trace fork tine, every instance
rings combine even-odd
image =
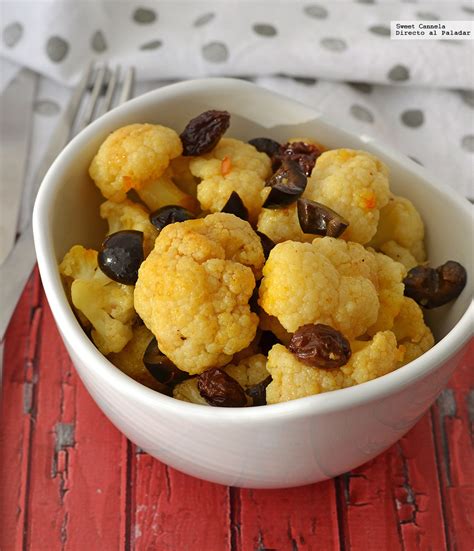
[[[114,71],[111,75],[109,81],[107,85],[105,96],[101,104],[97,113],[97,118],[110,110],[114,93],[115,92],[120,75],[120,66],[117,66]]]
[[[75,120],[78,114],[81,103],[87,87],[92,75],[94,66],[91,62],[87,69],[83,74],[73,93],[69,103],[66,108],[64,115],[65,120],[70,129],[70,133],[68,137],[70,139],[72,133],[74,120]]]
[[[118,102],[119,105],[123,103],[129,99],[132,95],[135,76],[135,72],[134,67],[129,67],[126,72],[124,80],[123,86]]]
[[[96,73],[94,82],[91,94],[87,105],[81,121],[78,127],[79,132],[91,122],[102,88],[106,72],[107,66],[103,66],[98,68]]]

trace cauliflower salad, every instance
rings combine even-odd
[[[424,224],[416,208],[408,199],[391,193],[387,166],[369,152],[327,148],[311,138],[295,137],[282,144],[264,136],[247,142],[224,136],[230,124],[230,113],[210,109],[191,120],[179,135],[173,129],[154,124],[132,124],[115,130],[103,142],[90,165],[89,174],[104,198],[99,215],[108,223],[108,233],[98,251],[76,244],[66,253],[59,267],[70,302],[80,323],[98,349],[120,370],[148,388],[188,402],[209,406],[242,407],[273,404],[360,384],[384,375],[416,359],[434,345],[433,335],[424,320],[423,309],[438,307],[458,297],[466,282],[466,270],[452,259],[435,269],[428,265],[424,243]]]

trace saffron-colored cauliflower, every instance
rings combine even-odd
[[[132,325],[136,317],[133,305],[133,287],[121,284],[111,280],[98,268],[97,259],[97,251],[77,245],[71,248],[64,258],[59,267],[61,273],[71,285],[70,289],[72,303],[93,326],[91,334],[93,342],[104,355],[114,352],[120,352],[133,336]]]
[[[193,158],[190,162],[190,172],[201,180],[198,186],[197,196],[203,211],[220,212],[233,191],[237,192],[248,210],[250,221],[255,222],[260,211],[263,200],[260,193],[271,173],[271,161],[266,154],[258,152],[252,145],[230,138],[223,138],[209,154]]]
[[[192,157],[187,157],[179,156],[171,161],[169,169],[171,173],[173,181],[179,188],[187,194],[197,199],[197,186],[198,180],[191,172],[189,167]]]
[[[132,124],[120,128],[109,135],[100,147],[90,166],[89,172],[92,179],[106,198],[118,202],[125,200],[127,191],[134,189],[139,190],[161,177],[167,168],[171,160],[182,153],[182,145],[178,134],[173,130],[164,126],[148,124]]]
[[[266,368],[266,357],[261,354],[257,354],[239,362],[238,364],[228,364],[223,370],[240,384],[241,387],[245,390],[259,383],[267,378],[269,374]],[[201,396],[197,387],[198,378],[191,378],[177,385],[173,391],[173,397],[188,402],[197,404],[208,405],[205,399]],[[247,396],[248,405],[252,405],[252,399]]]
[[[389,197],[388,171],[386,166],[374,156],[366,152],[346,149],[338,149],[324,152],[317,160],[303,196],[328,206],[349,221],[349,226],[342,235],[342,239],[363,244],[368,243],[376,233],[381,209],[387,204]]]
[[[158,230],[151,223],[149,219],[149,212],[142,206],[127,199],[120,203],[116,203],[112,201],[107,201],[101,204],[100,209],[100,214],[101,218],[106,219],[109,227],[109,234],[124,230],[134,230],[143,232],[144,242],[144,251],[146,256],[153,248],[155,240],[158,234]]]
[[[412,203],[407,198],[391,195],[388,204],[380,211],[380,219],[377,230],[370,244],[375,248],[383,250],[385,243],[393,241],[403,248],[408,250],[415,259],[418,265],[426,260],[426,254],[424,246],[424,225],[420,215]],[[383,251],[387,254],[386,249]]]
[[[380,251],[394,260],[399,263],[403,264],[407,271],[408,271],[419,264],[413,255],[409,250],[405,248],[400,246],[396,241],[391,240],[384,243],[378,247]]]
[[[258,317],[250,311],[248,302],[256,285],[254,273],[259,273],[264,260],[262,247],[259,239],[248,223],[230,214],[217,213],[202,219],[191,220],[166,226],[157,238],[154,249],[141,266],[135,290],[135,307],[140,316],[156,337],[162,350],[179,368],[192,374],[200,373],[209,368],[223,366],[231,361],[232,355],[248,346],[254,338],[258,324]]]
[[[166,389],[165,385],[158,382],[151,374],[143,363],[143,357],[147,347],[153,338],[153,334],[143,325],[137,325],[133,331],[133,337],[119,353],[112,353],[107,357],[111,362],[123,372],[140,383],[152,389],[162,392]]]
[[[276,243],[280,243],[289,240],[303,242],[311,242],[317,237],[313,234],[303,233],[299,222],[296,204],[293,204],[285,208],[273,209],[262,208],[258,218],[257,229],[266,235]],[[271,188],[265,188],[264,191],[269,190]]]
[[[304,364],[283,345],[275,345],[268,354],[267,369],[272,377],[272,381],[267,388],[266,395],[268,404],[277,403],[334,390],[345,388],[371,380],[386,374],[397,368],[401,355],[394,334],[390,331],[378,332],[371,341],[351,341],[352,355],[348,363],[344,367],[333,369],[325,369],[310,367]]]
[[[398,315],[395,319],[393,330],[399,344],[406,350],[401,365],[405,365],[420,356],[434,345],[434,338],[431,331],[424,321],[423,312],[419,305],[412,298],[404,297],[401,309]]]
[[[264,331],[270,331],[276,336],[279,341],[285,345],[288,345],[291,339],[292,335],[284,328],[276,317],[268,314],[262,309],[260,309],[259,314],[260,323],[259,324],[259,328]]]
[[[288,241],[275,246],[271,252],[263,270],[263,277],[259,292],[259,304],[268,314],[276,316],[285,329],[291,333],[297,330],[300,326],[311,323],[321,323],[329,325],[340,331],[348,338],[354,338],[364,334],[370,326],[376,322],[379,308],[379,301],[376,288],[370,279],[357,274],[345,275],[343,269],[339,270],[326,255],[319,253],[315,244],[322,240],[316,240],[313,244]]]

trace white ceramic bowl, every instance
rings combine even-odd
[[[470,304],[473,279],[472,242],[473,219],[469,204],[450,189],[434,183],[421,167],[406,157],[363,136],[353,135],[327,123],[317,111],[243,81],[228,79],[207,79],[180,83],[145,94],[114,110],[85,129],[61,153],[45,177],[36,202],[33,223],[38,262],[46,294],[65,344],[81,378],[98,405],[115,425],[130,439],[153,456],[186,473],[215,482],[243,487],[266,488],[290,487],[319,481],[347,471],[369,460],[390,446],[409,430],[430,406],[444,386],[465,352],[472,330],[474,307]],[[283,141],[293,136],[311,136],[331,148],[344,147],[369,150],[390,166],[392,191],[411,198],[421,213],[427,227],[427,245],[431,263],[436,266],[451,258],[461,262],[469,272],[468,285],[456,302],[432,313],[430,322],[439,342],[419,359],[386,376],[359,386],[280,404],[248,409],[215,408],[185,403],[157,393],[128,378],[98,352],[79,325],[69,305],[56,266],[70,246],[78,243],[97,248],[105,233],[105,227],[98,214],[101,197],[87,175],[89,163],[101,143],[110,132],[124,125],[137,122],[161,123],[180,131],[190,118],[210,108],[229,110],[232,115],[229,135],[246,140],[262,135]]]

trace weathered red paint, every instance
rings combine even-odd
[[[470,429],[473,395],[471,390],[474,346],[434,408],[402,440],[377,459],[336,480],[289,490],[240,490],[203,482],[172,470],[131,445],[101,414],[77,377],[59,337],[35,272],[23,295],[8,332],[5,347],[4,376],[0,430],[0,550],[5,551],[35,550],[106,551],[196,550],[215,551],[343,549],[361,551],[380,549],[401,550],[422,549],[468,551],[474,540],[474,462]]]

